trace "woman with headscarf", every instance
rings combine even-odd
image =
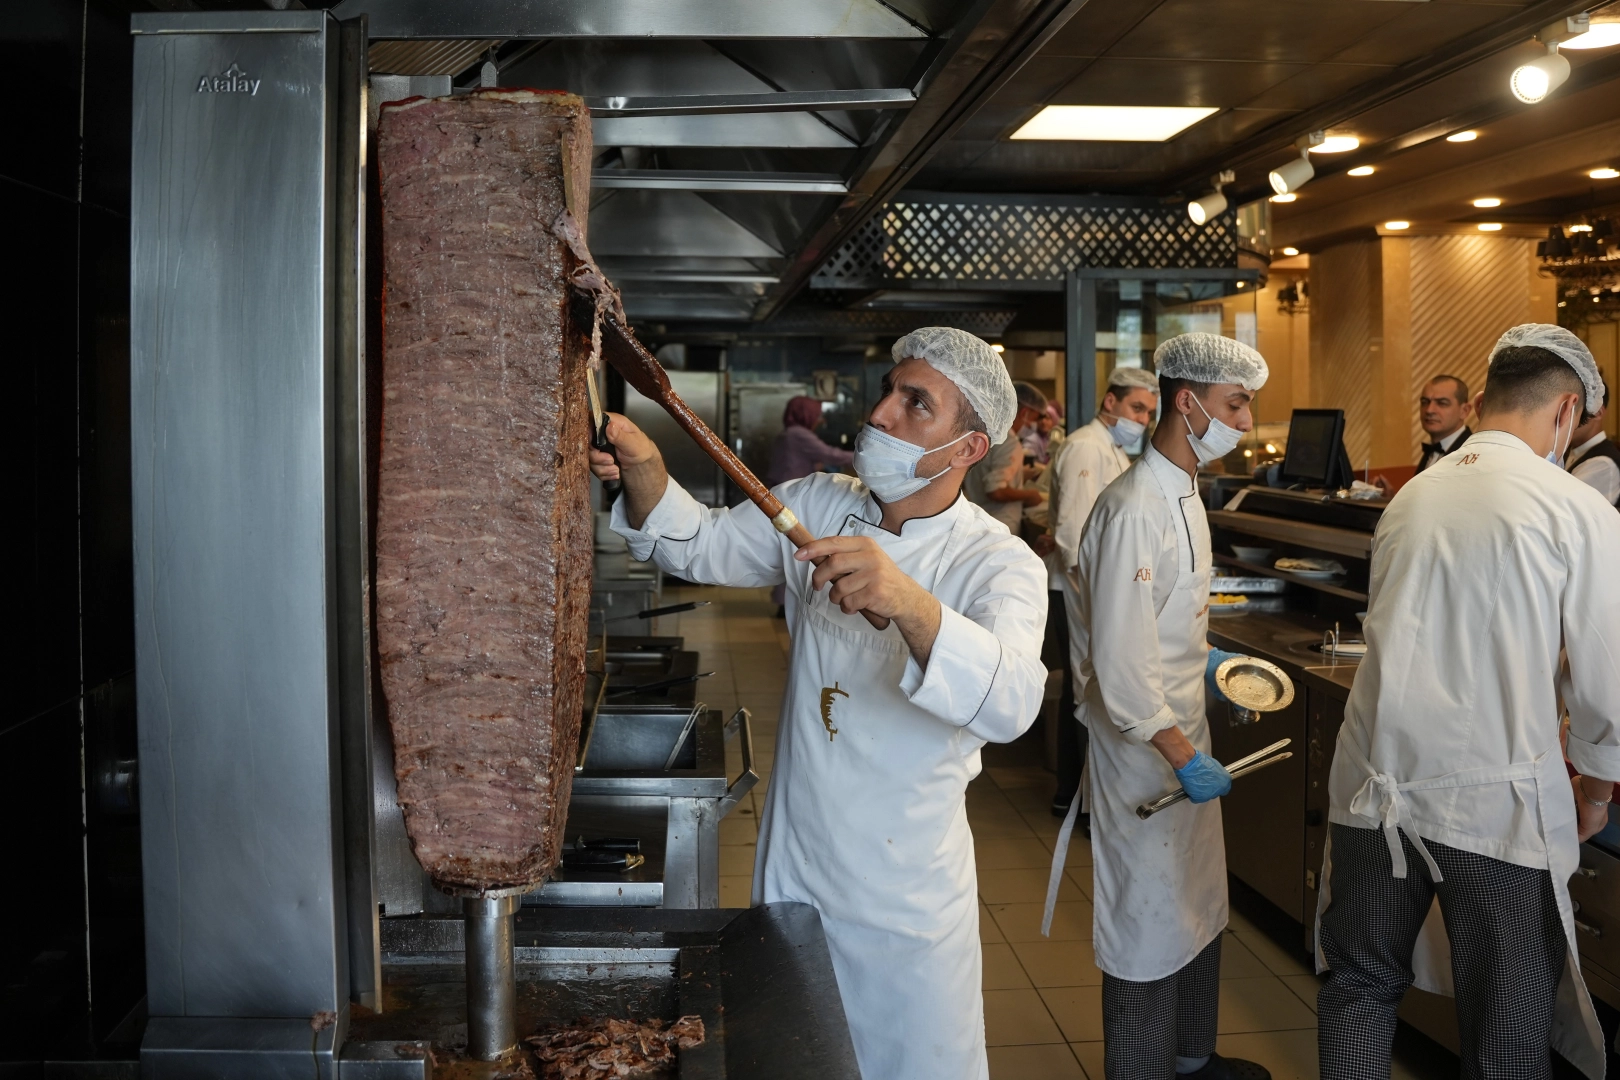
[[[821,401],[805,396],[796,396],[787,403],[783,416],[784,429],[774,442],[766,479],[767,484],[773,486],[820,471],[835,471],[851,464],[854,453],[826,443],[813,433],[824,423]]]
[[[783,416],[783,430],[773,443],[771,458],[766,475],[766,483],[771,487],[821,471],[835,471],[850,465],[853,460],[853,452],[829,445],[813,433],[824,421],[821,401],[805,396],[796,396],[787,403]],[[771,593],[779,615],[784,615],[785,586],[777,585]]]

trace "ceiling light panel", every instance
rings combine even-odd
[[[1278,194],[1271,196],[1270,201],[1277,203],[1291,203],[1297,200],[1298,196],[1297,193],[1291,193]]]
[[[1014,140],[1151,142],[1167,141],[1194,124],[1218,111],[1212,107],[1090,106],[1052,105],[1045,108],[1010,136]]]
[[[1503,201],[1499,198],[1491,197],[1475,198],[1471,204],[1477,208],[1492,208],[1499,207]]]
[[[1478,137],[1478,132],[1473,130],[1466,130],[1453,133],[1445,137],[1447,142],[1456,143],[1463,143],[1475,141]]]
[[[1587,175],[1593,179],[1613,179],[1620,176],[1620,171],[1610,167],[1601,167],[1589,171]]]
[[[1476,228],[1482,232],[1494,232],[1503,230],[1503,223],[1479,223]]]
[[[1397,231],[1409,229],[1411,224],[1409,221],[1401,220],[1394,220],[1383,223],[1386,230]]]
[[[1347,171],[1347,175],[1354,177],[1363,177],[1373,175],[1375,171],[1374,167],[1367,165],[1352,168]]]

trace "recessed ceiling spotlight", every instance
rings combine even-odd
[[[1241,289],[1246,287],[1247,282],[1239,280],[1235,283],[1235,287]]]
[[[991,343],[991,349],[998,354],[1004,353],[1005,349],[1004,345],[1000,343]]]
[[[1291,203],[1297,200],[1297,193],[1289,193],[1277,194],[1270,197],[1270,201],[1276,203]]]
[[[1593,49],[1609,47],[1620,44],[1620,22],[1613,21],[1592,22],[1588,31],[1562,42],[1560,48],[1571,49]]]
[[[1446,141],[1453,143],[1463,143],[1475,141],[1478,137],[1478,132],[1474,130],[1465,130],[1446,135]]]
[[[1475,198],[1471,204],[1477,208],[1491,208],[1500,207],[1502,200],[1499,198],[1491,197]]]
[[[1283,255],[1289,257],[1297,256],[1300,252],[1297,248],[1290,246],[1282,248]]]
[[[1579,224],[1571,225],[1568,230],[1571,233],[1592,232],[1592,226],[1589,224]]]
[[[1487,222],[1477,224],[1477,229],[1482,232],[1490,232],[1501,231],[1503,228],[1503,223]]]
[[[1219,110],[1212,107],[1163,107],[1129,106],[1050,105],[1044,108],[1009,137],[1014,140],[1161,142],[1169,140],[1187,128]]]
[[[1348,170],[1347,175],[1354,177],[1363,177],[1373,175],[1375,171],[1374,167],[1367,165],[1363,165]]]
[[[1355,135],[1328,135],[1319,142],[1309,147],[1310,152],[1327,154],[1347,152],[1356,149],[1360,146],[1360,140]]]
[[[1589,171],[1587,175],[1592,179],[1613,179],[1620,176],[1620,171],[1610,167],[1601,167]]]
[[[1386,230],[1397,231],[1409,229],[1411,224],[1409,221],[1401,220],[1393,220],[1391,221],[1386,221],[1383,226]]]

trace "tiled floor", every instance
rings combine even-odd
[[[992,1080],[1102,1080],[1101,975],[1092,958],[1091,851],[1082,837],[1072,843],[1050,937],[1043,938],[1039,928],[1057,822],[1048,811],[1055,782],[1027,746],[986,747],[984,771],[969,788],[967,798],[978,866],[986,1032]],[[758,817],[768,781],[790,640],[765,590],[666,588],[665,603],[705,598],[712,605],[659,621],[653,633],[682,635],[716,674],[700,684],[699,699],[728,712],[744,705],[752,714],[761,784],[721,826],[721,903],[727,907],[748,905]],[[1316,1080],[1318,1075],[1314,1008],[1317,980],[1305,961],[1234,911],[1223,945],[1218,1052],[1261,1062],[1277,1080]],[[1397,1062],[1393,1076],[1405,1080],[1437,1075],[1432,1061]],[[730,751],[733,774],[741,768],[735,744]]]

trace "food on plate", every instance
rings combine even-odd
[[[1274,565],[1276,569],[1290,572],[1342,574],[1346,572],[1344,566],[1336,560],[1316,558],[1291,557],[1278,559]]]
[[[1249,596],[1242,594],[1213,594],[1210,598],[1211,604],[1230,604],[1245,603],[1249,601]]]

